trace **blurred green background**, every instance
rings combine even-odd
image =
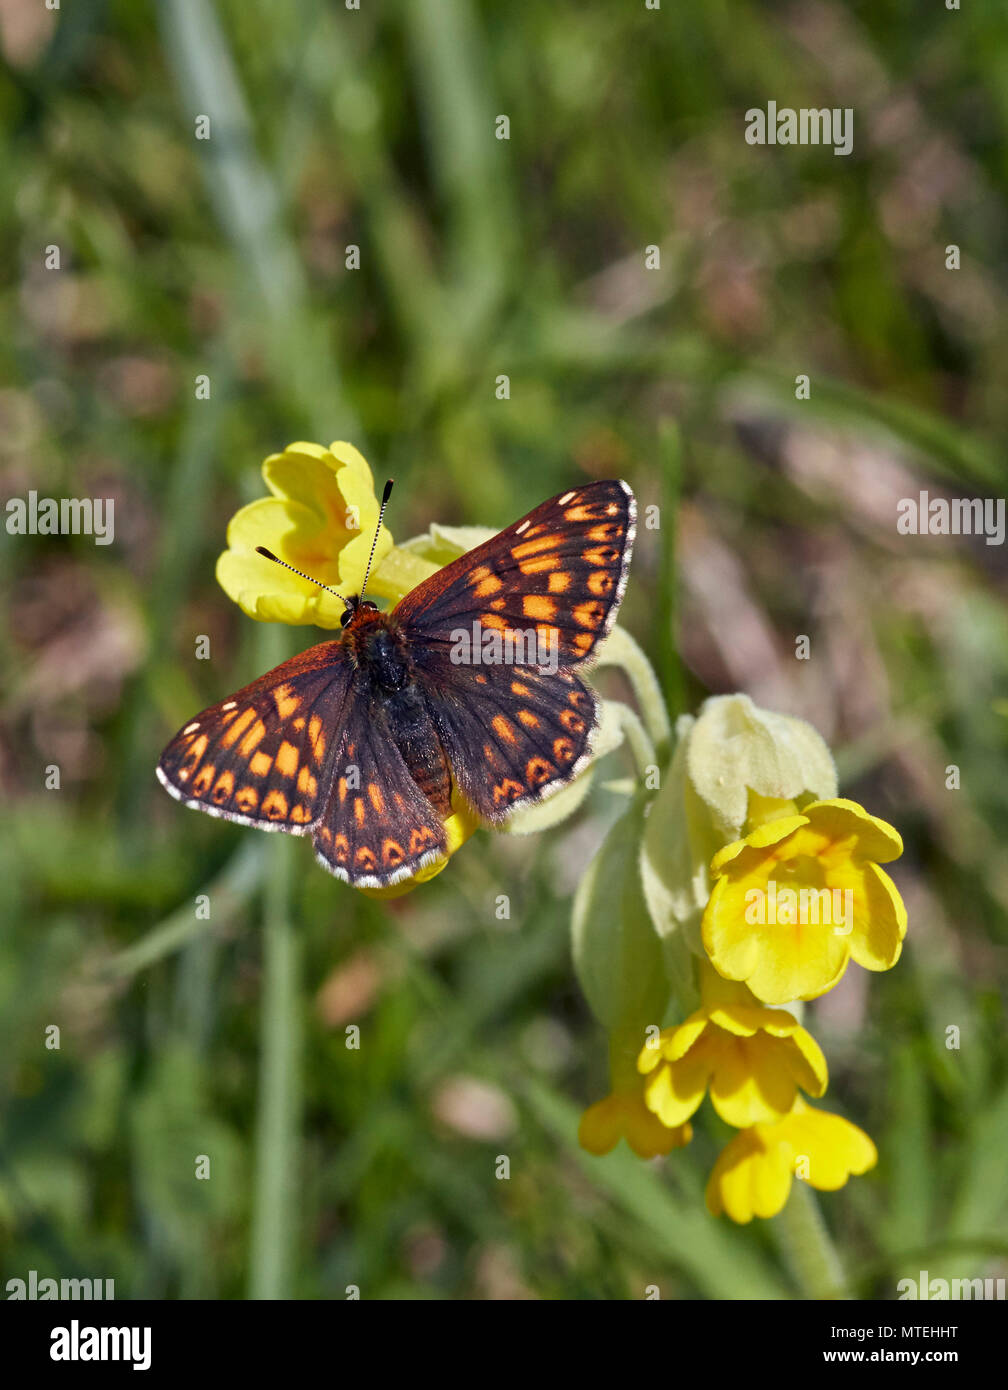
[[[212,577],[230,514],[261,491],[260,459],[294,439],[351,439],[397,488],[389,521],[397,540],[441,523],[503,525],[580,478],[621,475],[661,511],[661,531],[641,533],[622,620],[655,661],[674,715],[729,689],[812,721],[838,751],[843,790],[898,826],[908,849],[893,871],[911,913],[904,959],[884,977],[856,972],[805,1014],[832,1066],[827,1103],[869,1130],[881,1149],[878,1169],[819,1201],[858,1296],[892,1298],[901,1274],[1004,1275],[1008,1261],[1008,1070],[1006,1066],[1008,642],[1005,550],[974,540],[897,536],[896,501],[925,487],[952,496],[1003,496],[1008,393],[1005,299],[1008,48],[1001,5],[708,1],[702,5],[450,0],[340,1],[180,0],[146,4],[1,0],[0,495],[115,497],[116,543],[0,534],[2,703],[0,738],[0,1273],[115,1278],[117,1297],[345,1296],[431,1298],[639,1298],[655,1282],[665,1297],[802,1297],[802,1281],[781,1253],[776,1220],[740,1230],[705,1215],[701,1188],[727,1132],[705,1120],[691,1148],[656,1164],[576,1150],[578,1109],[606,1093],[605,1045],[574,984],[567,941],[571,891],[621,802],[600,784],[575,820],[529,842],[481,833],[434,882],[391,905],[368,900],[320,872],[305,845],[189,814],[153,778],[159,750],[181,722],[319,635],[257,626],[228,601]],[[854,107],[854,154],[745,144],[744,112],[765,104]],[[193,924],[198,893],[211,894],[211,921]],[[511,921],[494,920],[497,892],[512,894]],[[198,633],[211,636],[212,661],[193,659]],[[197,1154],[211,1157],[211,1181],[194,1180]],[[344,1047],[346,1024],[361,1025],[361,1050]],[[43,768],[56,763],[62,788],[44,790]],[[211,116],[211,140],[194,139],[197,115]],[[811,637],[811,660],[795,660],[796,635]]]

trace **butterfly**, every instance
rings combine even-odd
[[[386,887],[413,875],[446,854],[445,820],[460,796],[483,822],[498,827],[519,808],[535,803],[572,780],[587,763],[598,716],[596,697],[577,672],[611,628],[626,588],[637,511],[632,490],[622,481],[597,481],[565,491],[432,575],[385,613],[362,595],[346,599],[340,637],[312,647],[190,720],[165,748],[156,771],[167,792],[186,805],[242,824],[311,837],[321,866],[356,887]]]

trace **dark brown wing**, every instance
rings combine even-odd
[[[190,807],[248,825],[295,834],[308,833],[321,816],[328,796],[334,759],[342,735],[351,687],[351,670],[341,641],[321,643],[281,665],[222,702],[193,717],[164,749],[156,773],[169,794]]]

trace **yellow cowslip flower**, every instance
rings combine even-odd
[[[899,957],[907,923],[906,910],[894,883],[878,865],[896,859],[903,851],[898,831],[851,800],[837,799],[811,802],[802,809],[762,821],[745,838],[725,847],[710,861],[714,885],[702,919],[702,943],[717,972],[730,979],[744,981],[757,998],[771,1005],[818,997],[839,981],[850,959],[876,972],[891,968]]]
[[[815,1097],[824,1094],[828,1080],[827,1063],[817,1043],[789,1012],[761,1005],[744,985],[722,979],[708,964],[701,967],[701,1007],[680,1025],[664,1030],[653,1044],[645,1044],[637,1059],[637,1069],[645,1078],[645,1105],[667,1126],[683,1125],[699,1107],[709,1086],[713,1107],[725,1122],[739,1128],[780,1119],[790,1112],[800,1087]]]
[[[644,1098],[644,1080],[637,1072],[634,1059],[642,1029],[627,1025],[609,1032],[610,1095],[588,1107],[582,1115],[577,1138],[582,1148],[597,1156],[607,1154],[623,1137],[637,1156],[647,1159],[666,1154],[674,1148],[686,1146],[692,1138],[692,1127],[688,1123],[672,1127],[665,1126],[646,1106]]]
[[[252,619],[338,628],[345,608],[335,596],[256,553],[256,546],[266,546],[280,558],[348,597],[360,592],[379,514],[371,469],[353,445],[336,441],[327,449],[314,443],[298,442],[264,460],[261,471],[272,496],[249,503],[233,516],[227,530],[227,550],[217,559],[217,579],[225,591]],[[438,568],[435,564],[393,548],[393,537],[384,524],[378,536],[369,590],[372,595],[396,601]]]
[[[641,1088],[634,1091],[614,1091],[604,1099],[593,1104],[582,1115],[578,1131],[578,1141],[582,1148],[597,1156],[609,1153],[623,1137],[636,1155],[646,1159],[669,1153],[674,1148],[686,1146],[692,1138],[692,1127],[688,1123],[672,1128],[666,1126],[646,1108]]]
[[[746,1224],[754,1217],[767,1218],[776,1215],[786,1205],[795,1173],[819,1190],[838,1190],[851,1175],[861,1175],[874,1166],[878,1156],[874,1143],[861,1129],[837,1115],[812,1108],[799,1096],[789,1116],[769,1124],[758,1124],[739,1133],[720,1154],[706,1187],[706,1205],[713,1216],[727,1214],[735,1223]]]

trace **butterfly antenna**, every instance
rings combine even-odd
[[[255,546],[256,552],[268,559],[282,566],[340,599],[346,606],[348,610],[353,611],[354,605],[347,599],[329,586],[322,583],[316,579],[281,559],[264,546]]]
[[[370,572],[385,509],[393,487],[393,480],[388,479],[384,488],[373,542],[359,597],[363,598]]]

